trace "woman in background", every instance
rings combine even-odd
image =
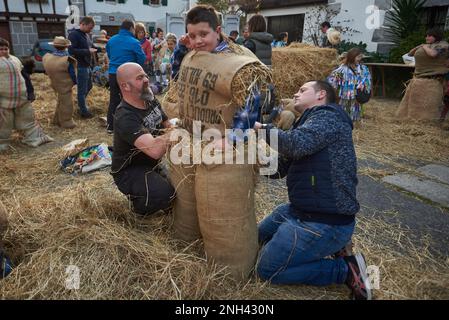
[[[135,34],[136,38],[140,41],[142,49],[146,56],[146,60],[144,64],[144,70],[148,75],[152,75],[153,71],[152,58],[152,45],[150,41],[146,38],[146,29],[143,23],[136,23],[135,28]]]
[[[361,120],[363,116],[363,105],[357,100],[358,93],[363,92],[368,95],[371,91],[371,75],[367,66],[362,64],[363,54],[359,48],[352,48],[347,54],[342,64],[335,70],[331,74],[328,78],[328,82],[337,90],[337,95],[339,99],[339,104],[344,107],[344,108],[351,118],[353,122],[357,122]]]

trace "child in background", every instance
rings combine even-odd
[[[23,61],[23,68],[21,73],[25,81],[26,86],[27,90],[27,95],[28,101],[33,102],[35,101],[35,96],[34,87],[31,80],[31,76],[34,72],[35,67],[35,63],[32,59],[27,59]]]
[[[166,43],[161,49],[159,53],[158,63],[160,64],[158,68],[160,70],[160,74],[162,78],[162,86],[167,87],[171,78],[171,59],[173,55],[174,50],[177,44],[177,36],[171,33],[166,34]]]

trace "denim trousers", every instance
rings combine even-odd
[[[258,275],[263,279],[275,284],[303,284],[317,286],[326,286],[332,284],[341,284],[345,282],[348,272],[348,267],[343,258],[333,259],[329,257],[342,248],[350,241],[355,227],[355,222],[348,225],[341,226],[301,221],[292,211],[290,204],[284,204],[275,209],[273,213],[263,220],[259,225],[259,242],[263,245],[257,266]]]
[[[86,98],[92,88],[92,71],[90,67],[85,68],[83,67],[78,67],[77,82],[77,90],[78,90],[77,94],[79,110],[83,116],[89,112],[88,108],[86,104]]]

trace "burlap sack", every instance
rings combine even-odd
[[[421,46],[416,52],[414,56],[415,60],[415,70],[414,74],[418,77],[427,77],[432,76],[443,75],[449,72],[449,69],[446,65],[449,54],[445,53],[437,56],[438,57],[430,57]],[[445,41],[441,41],[430,45],[431,49],[438,49],[449,50],[449,44]]]
[[[23,67],[21,62],[17,57],[10,55],[10,58],[0,57],[0,108],[8,109],[12,109],[16,108],[27,101],[27,93],[25,81],[21,74],[21,71]]]
[[[439,118],[439,109],[443,102],[443,87],[441,82],[435,79],[417,78],[413,78],[409,83],[404,96],[396,112],[396,117],[400,119],[425,120],[434,120]]]
[[[175,237],[185,241],[193,241],[201,238],[201,236],[196,208],[195,185],[195,175],[196,167],[192,165],[176,165],[170,164],[170,178],[172,186],[176,189],[176,196],[173,211],[173,228]]]
[[[254,194],[255,186],[254,171],[252,165],[219,165],[209,166],[201,165],[196,168],[195,190],[199,223],[204,242],[207,259],[220,265],[227,266],[232,276],[237,280],[245,280],[249,275],[254,267],[258,250],[258,237],[254,203]]]
[[[193,132],[193,121],[200,121],[202,125],[203,130],[213,128],[220,130],[224,137],[225,129],[232,127],[233,117],[238,107],[242,107],[232,103],[233,93],[231,89],[233,80],[240,69],[247,65],[254,63],[260,64],[256,58],[242,55],[226,54],[219,55],[206,52],[200,52],[192,51],[184,58],[177,83],[178,87],[179,111],[185,129],[191,133]],[[222,67],[226,64],[226,68]]]
[[[301,117],[302,113],[297,111],[294,105],[294,99],[281,99],[281,102],[283,106],[284,110],[286,110],[292,112],[295,116],[297,118]]]
[[[73,82],[68,71],[69,64],[73,65],[76,71],[76,60],[69,56],[61,57],[48,53],[43,58],[43,63],[45,70],[51,81],[51,85],[57,96],[57,104],[53,120],[53,124],[60,126],[63,128],[70,129],[76,127],[76,125],[72,118],[73,114],[73,103],[72,92]]]
[[[293,125],[296,119],[295,114],[292,112],[287,110],[283,110],[285,111],[282,111],[279,117],[279,120],[277,124],[277,127],[282,130],[286,131],[290,129]]]
[[[7,229],[8,226],[7,213],[6,207],[4,206],[1,200],[0,201],[0,243],[3,238]]]

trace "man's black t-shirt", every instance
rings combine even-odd
[[[149,133],[155,136],[160,135],[163,128],[163,121],[169,120],[163,111],[159,102],[155,99],[146,103],[147,109],[139,109],[134,107],[123,101],[118,105],[114,118],[114,145],[112,161],[112,175],[119,174],[122,170],[131,165],[141,165],[153,168],[157,165],[159,161],[150,157],[135,147],[134,143],[142,135]]]

